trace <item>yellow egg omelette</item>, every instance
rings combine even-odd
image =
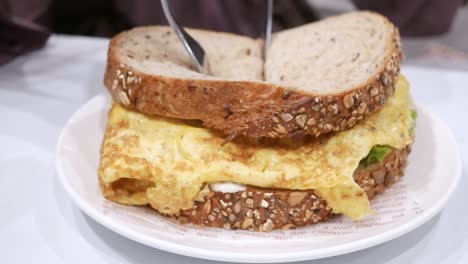
[[[146,115],[127,110],[114,103],[109,113],[107,128],[101,151],[101,159],[98,174],[104,196],[116,202],[133,205],[142,205],[149,204],[163,214],[175,214],[181,210],[192,208],[203,186],[210,183],[231,182],[259,187],[302,190],[313,189],[333,208],[334,213],[341,213],[357,220],[372,212],[369,201],[365,193],[354,181],[353,174],[362,159],[366,157],[373,146],[384,145],[397,149],[401,149],[412,142],[410,131],[414,124],[411,117],[412,101],[407,80],[402,75],[397,82],[395,94],[390,98],[384,108],[350,129],[317,139],[306,140],[297,146],[269,142],[236,140],[223,145],[224,136],[202,127],[193,122]]]

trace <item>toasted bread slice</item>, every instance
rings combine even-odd
[[[109,46],[108,59],[104,83],[115,100],[127,108],[147,114],[153,114],[182,119],[199,119],[208,127],[222,131],[229,136],[239,134],[251,137],[263,137],[280,138],[307,134],[318,136],[324,133],[350,128],[370,114],[380,109],[394,92],[394,85],[399,72],[402,55],[398,31],[384,16],[369,12],[356,12],[338,16],[275,34],[265,62],[262,58],[263,42],[231,34],[197,30],[187,30],[207,50],[207,58],[211,71],[210,75],[201,74],[195,71],[180,42],[168,27],[160,26],[136,28],[119,34],[112,39]]]

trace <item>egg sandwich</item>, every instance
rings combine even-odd
[[[102,193],[107,199],[127,205],[150,206],[162,215],[176,219],[180,222],[212,227],[261,231],[296,228],[326,220],[339,214],[357,220],[374,214],[369,200],[402,177],[414,137],[415,113],[409,91],[409,83],[399,71],[402,56],[397,29],[385,18],[375,13],[354,12],[274,34],[266,60],[261,57],[263,46],[261,41],[231,34],[198,30],[188,30],[207,51],[212,73],[205,75],[194,71],[187,56],[169,28],[160,26],[137,28],[113,37],[109,47],[108,62],[104,82],[113,99],[101,151],[101,160],[98,173]]]

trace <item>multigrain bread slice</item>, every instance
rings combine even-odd
[[[190,223],[198,225],[228,229],[241,229],[265,232],[277,229],[291,229],[321,222],[335,216],[331,207],[312,190],[302,191],[296,190],[268,189],[248,186],[246,191],[233,193],[223,193],[210,191],[204,201],[197,202],[194,208],[182,211],[173,217],[182,223]],[[411,150],[411,144],[401,150],[394,150],[380,163],[358,168],[354,174],[355,181],[363,188],[370,200],[400,179],[407,164],[407,158]]]
[[[383,16],[369,12],[356,12],[338,16],[275,34],[265,62],[261,58],[263,42],[236,35],[198,30],[187,30],[207,51],[207,58],[211,71],[210,76],[197,73],[191,65],[188,57],[177,38],[168,27],[159,26],[138,28],[118,34],[110,42],[104,83],[115,100],[127,108],[147,114],[153,114],[182,119],[197,119],[203,121],[204,125],[233,136],[238,134],[253,137],[265,137],[278,138],[309,134],[315,136],[352,127],[360,120],[381,108],[394,91],[394,85],[399,72],[402,55],[398,30]]]

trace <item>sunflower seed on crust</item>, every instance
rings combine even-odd
[[[281,119],[285,122],[288,122],[292,120],[293,118],[293,116],[291,114],[287,113],[284,113],[280,114]]]
[[[346,108],[350,108],[354,103],[354,99],[352,94],[350,94],[346,95],[343,99],[343,103]]]
[[[297,124],[302,128],[304,128],[307,121],[307,116],[305,114],[301,114],[297,116],[296,117],[295,119]]]
[[[130,101],[127,95],[124,91],[121,91],[119,94],[119,98],[121,103],[125,106],[129,106],[130,105]]]
[[[286,134],[287,132],[285,128],[281,124],[277,124],[274,129],[275,131],[282,134]]]
[[[274,226],[274,224],[272,220],[271,219],[267,219],[267,220],[261,227],[261,231],[268,232],[272,230],[273,230]]]

